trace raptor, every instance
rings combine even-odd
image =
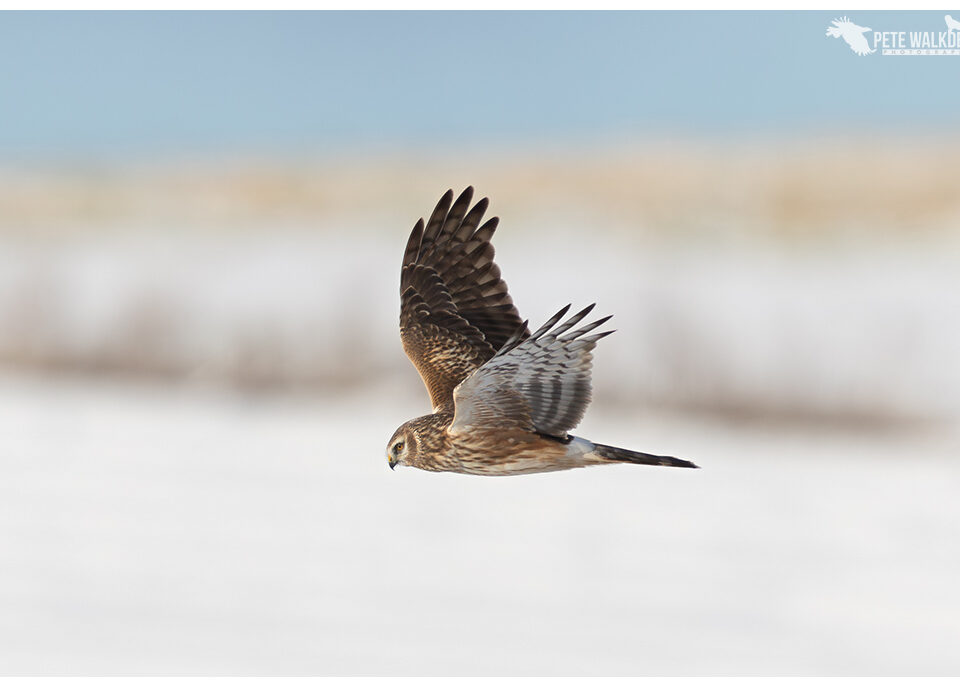
[[[693,468],[695,464],[674,457],[654,455],[597,443],[568,434],[581,420],[591,399],[591,355],[597,341],[613,331],[596,331],[609,317],[582,324],[594,305],[567,317],[569,304],[533,333],[521,319],[495,262],[491,240],[499,220],[495,217],[483,222],[489,199],[483,198],[471,207],[473,188],[469,187],[454,200],[452,189],[443,195],[425,224],[422,218],[414,225],[404,252],[400,283],[401,303],[400,330],[403,347],[420,374],[430,396],[434,412],[406,422],[395,431],[386,448],[390,468],[403,465],[425,470],[496,476],[555,471],[588,466],[628,463]]]

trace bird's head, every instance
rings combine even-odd
[[[394,433],[388,443],[386,450],[389,467],[393,470],[398,464],[413,465],[418,452],[419,442],[414,421],[409,421],[400,426]]]

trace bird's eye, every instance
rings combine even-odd
[[[400,441],[394,445],[394,453],[397,454],[403,450],[405,445],[403,441]]]

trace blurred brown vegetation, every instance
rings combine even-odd
[[[626,216],[652,231],[710,233],[731,222],[741,231],[776,236],[818,236],[869,227],[871,231],[896,232],[952,228],[960,221],[960,178],[955,169],[960,142],[919,139],[873,141],[867,139],[737,143],[665,142],[569,150],[546,149],[529,152],[469,150],[459,155],[411,152],[362,159],[205,161],[78,168],[20,170],[0,167],[0,233],[59,231],[80,226],[102,230],[145,218],[167,230],[196,226],[237,229],[265,222],[314,216],[408,214],[411,206],[422,212],[420,198],[436,196],[438,179],[495,190],[498,211],[514,216],[543,206],[544,194],[564,209],[580,206],[604,209],[621,225]]]
[[[425,214],[444,188],[474,184],[510,226],[499,238],[501,264],[525,314],[533,319],[573,298],[590,298],[616,314],[629,339],[606,349],[595,369],[604,398],[626,406],[637,403],[743,418],[788,419],[870,426],[960,413],[951,343],[960,340],[956,296],[960,271],[952,267],[960,242],[960,177],[953,169],[960,141],[886,140],[880,145],[865,139],[735,143],[683,141],[521,152],[470,150],[455,154],[405,152],[357,159],[222,160],[74,168],[0,169],[0,367],[17,371],[210,382],[250,390],[315,391],[394,386],[420,394],[396,337],[397,252],[415,218]]]

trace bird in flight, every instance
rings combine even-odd
[[[433,413],[406,422],[395,431],[386,448],[390,468],[403,465],[429,470],[495,476],[555,471],[587,466],[623,463],[695,468],[693,463],[671,457],[653,455],[596,443],[567,433],[579,423],[590,401],[592,352],[598,340],[613,332],[594,332],[609,316],[578,327],[593,309],[592,305],[566,319],[568,304],[532,334],[515,307],[495,262],[491,240],[499,220],[495,217],[481,223],[489,202],[485,197],[470,208],[474,189],[469,186],[454,202],[452,190],[443,195],[426,224],[421,218],[412,230],[405,249],[401,273],[401,342],[421,376],[432,401]]]

